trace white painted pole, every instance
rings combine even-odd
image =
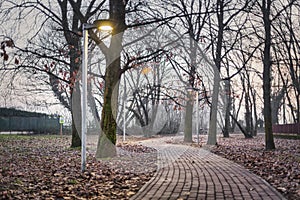
[[[88,31],[85,26],[85,24],[83,24],[83,44],[82,63],[82,86],[81,105],[81,111],[82,115],[81,124],[82,128],[81,126],[81,145],[82,143],[81,150],[81,171],[84,172],[86,168],[86,135],[87,127],[86,120],[87,100],[87,70],[88,50]]]
[[[123,124],[124,122],[123,129],[123,141],[125,141],[126,137],[125,139],[126,135],[126,110],[125,112],[126,105],[126,101],[127,99],[126,94],[127,96],[126,91],[126,84],[125,73],[123,73],[124,79],[124,97],[123,102],[124,100],[123,105],[124,103],[123,112]]]
[[[126,117],[125,108],[125,104],[124,102],[124,106],[123,119],[124,124],[123,127],[123,141],[125,141],[126,137],[125,139],[126,135]]]
[[[197,108],[196,113],[196,125],[197,139],[197,143],[199,146],[199,92],[200,91],[196,90],[196,110]]]

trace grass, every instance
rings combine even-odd
[[[54,134],[49,135],[33,134],[0,134],[0,140],[3,139],[1,140],[12,139],[17,139],[21,140],[26,139],[33,139],[31,138],[36,137],[46,139],[53,139],[63,137],[59,135],[52,135]],[[67,135],[62,135],[65,136]]]
[[[0,139],[25,139],[29,137],[26,135],[12,134],[0,134]]]
[[[300,135],[286,134],[274,134],[275,139],[276,138],[283,139],[285,139],[300,140]]]

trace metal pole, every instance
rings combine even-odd
[[[124,100],[123,105],[124,103],[123,112],[123,124],[124,122],[123,127],[123,141],[125,141],[126,137],[125,139],[126,135],[126,114],[125,110],[126,104],[126,98],[127,100],[126,95],[126,84],[125,73],[123,74],[124,78],[124,95],[123,102]]]
[[[196,113],[196,125],[197,139],[197,143],[199,146],[199,92],[200,91],[196,90],[196,110],[197,108]]]
[[[63,125],[64,124],[60,123],[60,136],[62,136],[62,129]]]
[[[81,107],[82,118],[81,121],[81,137],[81,145],[82,143],[81,150],[81,171],[84,172],[86,168],[86,133],[87,127],[86,120],[87,100],[87,70],[88,50],[88,31],[85,26],[85,24],[83,24],[83,44],[82,71],[82,91],[81,100],[82,98]]]

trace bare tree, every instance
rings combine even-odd
[[[180,16],[178,20],[181,23],[170,22],[169,25],[170,29],[173,30],[173,36],[178,40],[176,43],[175,48],[181,49],[182,54],[177,56],[184,61],[184,64],[178,60],[177,62],[173,59],[172,63],[174,70],[177,70],[177,74],[187,75],[179,78],[184,82],[187,98],[185,109],[184,142],[192,142],[192,121],[195,97],[194,93],[199,91],[201,86],[200,82],[202,82],[200,74],[197,74],[197,69],[201,68],[200,62],[203,60],[199,54],[199,45],[198,43],[204,40],[205,34],[204,26],[209,15],[208,10],[210,3],[209,1],[201,1],[197,0],[187,1],[181,0],[177,2],[172,2],[171,6],[167,7],[168,11],[176,15]],[[163,1],[168,5],[169,1]],[[174,26],[178,29],[174,31]]]
[[[263,0],[262,2],[256,1],[256,6],[252,7],[255,9],[259,8],[261,12],[262,16],[263,33],[262,37],[264,42],[264,47],[262,51],[263,57],[263,89],[264,113],[265,135],[265,145],[267,150],[275,149],[275,145],[273,136],[272,125],[272,117],[271,96],[272,87],[271,89],[272,76],[271,75],[273,62],[274,60],[272,57],[272,45],[274,45],[272,36],[275,33],[271,30],[275,22],[282,13],[292,5],[293,5],[295,1],[291,1],[284,3],[280,1]],[[257,12],[253,10],[254,15]]]
[[[286,9],[274,23],[272,26],[274,30],[274,34],[278,37],[274,37],[274,41],[275,45],[273,45],[274,58],[275,58],[274,64],[276,64],[278,73],[277,72],[278,81],[275,85],[279,90],[278,95],[274,94],[272,99],[273,111],[275,107],[275,112],[273,115],[273,122],[278,123],[278,112],[281,107],[286,107],[283,104],[284,98],[286,98],[289,105],[290,112],[293,117],[293,122],[296,123],[300,121],[299,116],[300,118],[300,107],[300,92],[299,55],[299,39],[300,35],[298,34],[299,30],[299,25],[297,24],[298,14],[296,14],[299,9],[299,5],[295,4]],[[292,102],[293,96],[296,97],[294,102]]]
[[[230,31],[230,28],[234,21],[234,26],[242,26],[243,24],[236,23],[236,20],[242,15],[240,15],[249,5],[250,1],[246,0],[238,3],[234,2],[226,2],[222,0],[217,0],[216,4],[212,8],[212,13],[209,19],[209,25],[208,23],[209,31],[209,37],[211,41],[212,45],[212,55],[215,66],[214,68],[214,78],[212,99],[209,130],[207,144],[211,145],[215,145],[217,142],[216,134],[217,136],[217,122],[218,100],[219,92],[220,88],[221,76],[221,69],[223,65],[223,60],[233,48],[229,48],[225,51],[223,47],[224,47],[227,39],[224,37],[226,32]],[[235,45],[232,42],[231,45]]]
[[[35,70],[43,72],[49,75],[49,82],[55,94],[61,102],[73,112],[75,108],[80,108],[80,98],[73,97],[73,90],[79,92],[80,89],[76,77],[79,71],[81,52],[81,44],[80,46],[82,24],[88,22],[95,20],[99,15],[103,16],[108,15],[111,20],[116,24],[113,31],[109,46],[105,46],[101,38],[97,37],[96,32],[90,31],[91,38],[94,40],[104,54],[107,66],[103,77],[105,82],[104,86],[103,103],[101,122],[102,133],[99,140],[97,156],[102,158],[106,153],[109,156],[115,154],[115,148],[113,147],[116,141],[116,120],[118,93],[118,83],[123,72],[129,69],[127,64],[122,70],[121,63],[121,52],[123,49],[122,43],[124,31],[128,28],[143,26],[153,23],[159,25],[159,21],[163,21],[162,16],[159,16],[159,12],[147,12],[151,9],[144,11],[141,7],[149,7],[145,2],[136,2],[116,0],[96,2],[92,0],[87,3],[81,1],[69,0],[59,0],[56,2],[50,2],[44,3],[39,1],[33,2],[29,1],[25,1],[18,3],[7,1],[9,6],[6,12],[2,12],[6,19],[10,17],[9,13],[13,12],[15,8],[21,10],[18,16],[45,16],[41,19],[46,19],[41,23],[32,23],[38,28],[34,35],[27,48],[19,48],[19,56],[21,61],[16,68],[22,68]],[[73,135],[72,146],[80,146],[80,141],[77,130],[78,128],[74,124],[80,125],[80,123],[73,123]],[[149,20],[139,21],[128,19],[129,24],[125,24],[125,19],[126,15],[135,17],[141,15],[146,12]],[[67,85],[71,95],[63,90]],[[80,116],[80,109],[73,117]],[[72,106],[71,99],[75,101],[76,106]],[[34,11],[30,13],[30,8]],[[32,40],[36,39],[39,41]]]
[[[101,1],[97,5],[95,0],[90,1],[84,15],[79,15],[76,9],[80,9],[84,6],[82,1],[77,1],[59,0],[54,2],[28,1],[17,2],[5,1],[6,9],[2,11],[3,20],[12,20],[13,13],[17,11],[19,18],[19,23],[25,22],[31,25],[31,30],[33,37],[29,39],[29,42],[25,48],[21,47],[17,51],[19,62],[15,67],[22,68],[26,70],[31,69],[33,73],[37,71],[43,72],[49,76],[49,83],[55,95],[65,107],[70,110],[72,117],[72,147],[76,147],[81,145],[80,134],[80,117],[80,89],[76,77],[79,71],[81,52],[81,35],[82,17],[87,20],[93,15],[101,13],[101,9],[105,1]]]

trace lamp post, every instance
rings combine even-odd
[[[97,20],[92,24],[84,23],[82,27],[83,37],[82,58],[82,84],[81,105],[81,171],[84,172],[86,168],[86,143],[87,123],[86,119],[87,115],[86,113],[87,109],[87,72],[88,50],[88,31],[94,29],[98,29],[104,31],[109,31],[113,30],[112,21],[110,20],[104,20],[100,19],[102,20]]]
[[[126,113],[125,111],[127,98],[126,95],[127,97],[126,90],[126,82],[125,73],[123,74],[124,78],[124,91],[123,106],[123,142],[125,142],[126,132]]]

